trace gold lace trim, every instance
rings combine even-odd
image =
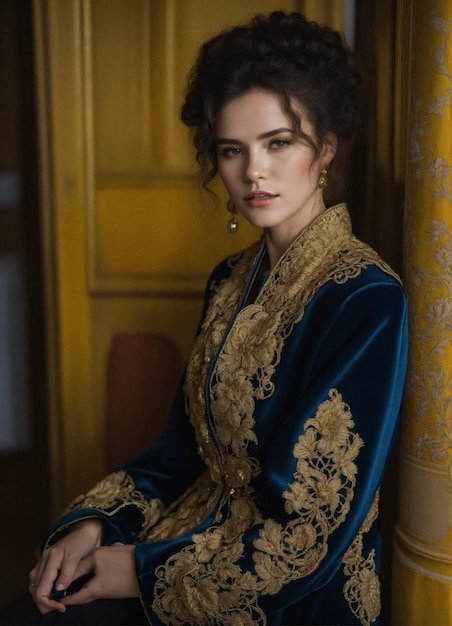
[[[213,482],[207,470],[179,499],[162,512],[161,518],[157,524],[150,530],[142,541],[152,541],[172,539],[180,537],[188,533],[200,524],[207,516],[214,506],[220,494],[220,487]]]
[[[344,594],[351,611],[360,621],[363,626],[370,626],[378,617],[381,609],[380,594],[380,582],[376,573],[375,558],[375,549],[371,550],[366,559],[363,555],[363,534],[369,531],[378,516],[378,509],[379,493],[377,492],[370,509],[361,528],[350,547],[343,557],[344,573],[348,578],[343,588]]]
[[[133,479],[124,471],[119,471],[111,474],[101,481],[92,489],[86,494],[79,496],[70,504],[65,513],[85,509],[96,509],[110,516],[115,515],[118,511],[126,506],[135,505],[141,512],[143,516],[143,520],[141,532],[139,536],[140,541],[148,533],[150,528],[157,522],[161,515],[164,505],[159,499],[146,500],[140,491],[136,489]]]
[[[354,424],[349,407],[343,401],[340,393],[334,389],[329,392],[329,398],[318,407],[315,417],[307,420],[293,451],[297,463],[292,482],[283,494],[285,511],[291,517],[285,525],[271,519],[262,520],[252,497],[237,497],[231,501],[229,515],[225,521],[193,536],[193,544],[172,555],[165,564],[156,569],[157,582],[154,589],[153,609],[163,623],[178,626],[185,624],[211,626],[249,624],[266,624],[266,618],[258,604],[258,597],[263,594],[274,595],[287,583],[304,577],[315,571],[326,554],[328,537],[343,521],[348,513],[354,490],[357,468],[354,462],[363,443],[360,437],[352,431]],[[252,555],[254,571],[243,571],[239,563],[244,554],[244,533],[260,523],[258,536],[253,542],[254,551]]]

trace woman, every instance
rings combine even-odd
[[[143,623],[180,625],[305,624],[369,624],[378,622],[379,606],[378,562],[380,549],[377,526],[378,492],[397,423],[406,366],[406,301],[399,279],[371,248],[353,237],[345,204],[325,208],[323,193],[330,172],[357,129],[360,80],[349,53],[336,32],[305,20],[301,15],[276,12],[220,34],[203,45],[189,82],[181,119],[193,130],[198,160],[204,171],[205,186],[218,173],[230,194],[231,230],[237,227],[236,213],[264,231],[262,240],[216,267],[208,283],[202,324],[165,432],[155,445],[130,460],[73,504],[50,532],[42,557],[30,574],[30,590],[47,623]]]

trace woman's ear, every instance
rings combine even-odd
[[[333,132],[328,132],[325,137],[325,141],[323,151],[323,156],[322,161],[325,165],[329,165],[335,156],[337,151],[338,143],[337,137]]]

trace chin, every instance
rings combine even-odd
[[[269,224],[267,223],[263,220],[246,220],[250,225],[256,228],[265,230],[274,227],[274,224]]]
[[[265,229],[271,228],[277,226],[279,222],[268,218],[270,216],[260,215],[251,216],[242,214],[242,216],[248,223],[254,227],[258,228]]]

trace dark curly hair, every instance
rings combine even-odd
[[[193,129],[193,140],[205,188],[217,173],[217,161],[215,141],[216,118],[219,111],[229,100],[252,89],[264,89],[279,95],[286,110],[293,122],[295,131],[309,141],[318,155],[327,140],[327,133],[333,133],[338,138],[338,151],[354,136],[359,125],[361,78],[351,53],[338,32],[305,19],[301,14],[276,11],[268,15],[257,15],[247,24],[231,28],[208,40],[200,49],[197,60],[189,76],[181,117],[183,123]],[[301,104],[315,130],[316,142],[302,132],[300,119],[292,105],[294,101]]]

